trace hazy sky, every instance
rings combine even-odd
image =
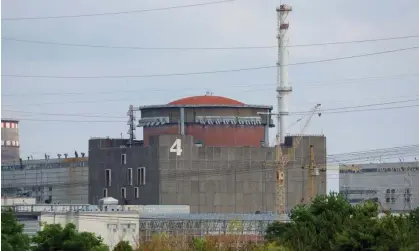
[[[74,150],[87,152],[88,137],[106,136],[119,137],[127,132],[126,113],[129,105],[163,104],[183,96],[202,95],[208,90],[217,95],[227,96],[251,104],[275,105],[276,69],[261,70],[205,75],[148,78],[80,79],[2,78],[2,116],[20,118],[21,153],[24,158],[29,155],[40,157],[46,152],[52,155],[65,152],[73,154]],[[9,38],[68,43],[121,46],[178,47],[267,46],[276,44],[276,7],[280,1],[266,0],[238,0],[233,2],[201,7],[117,15],[57,19],[2,21],[2,36]],[[2,40],[2,74],[74,76],[135,75],[205,71],[275,65],[277,49],[177,51],[70,47],[8,41]],[[289,78],[293,88],[290,111],[306,111],[319,102],[326,109],[419,98],[419,76],[411,76],[419,73],[419,49],[325,63],[290,66]],[[290,17],[290,44],[306,44],[418,35],[419,0],[390,1],[332,0],[324,1],[290,0],[286,2],[294,7]],[[314,117],[306,133],[314,134],[324,133],[327,137],[329,154],[413,144],[419,142],[419,107],[336,114],[325,114],[321,117]],[[137,10],[203,2],[194,0],[92,1],[45,1],[3,0],[2,5],[2,18],[17,17],[50,16]],[[289,48],[290,63],[318,60],[418,46],[419,38],[352,44]],[[370,80],[345,81],[349,78],[384,77]],[[84,121],[101,120],[95,123],[67,122],[62,120]],[[301,126],[297,125],[289,130],[294,133],[299,133]],[[419,104],[415,102],[387,105],[391,106]],[[50,114],[80,114],[80,116],[59,116]],[[290,124],[300,117],[291,116]],[[104,116],[86,118],[86,114]],[[137,138],[141,138],[141,131],[137,130]],[[405,77],[390,78],[399,74]]]

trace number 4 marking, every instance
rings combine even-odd
[[[182,152],[181,141],[181,139],[176,139],[172,146],[170,148],[170,152],[172,153],[176,153],[177,156],[181,156]]]

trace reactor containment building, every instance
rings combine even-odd
[[[123,204],[190,205],[191,212],[226,213],[253,213],[257,211],[275,211],[276,185],[276,152],[274,147],[267,146],[268,128],[274,126],[271,120],[271,106],[248,105],[229,98],[213,96],[199,96],[180,99],[166,105],[140,106],[141,117],[138,121],[138,127],[143,127],[143,141],[134,141],[127,139],[93,138],[89,139],[89,203],[94,204],[103,197],[113,197]],[[295,149],[286,168],[285,193],[287,211],[303,201],[308,181],[308,171],[306,167],[310,162],[309,154],[312,144],[317,165],[326,166],[326,138],[322,135],[306,136],[287,136],[283,147],[292,149],[298,137],[300,144]],[[317,194],[326,194],[326,172],[320,172],[315,181]]]

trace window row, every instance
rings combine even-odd
[[[386,203],[396,204],[395,203],[397,199],[401,194],[402,193],[398,192],[396,194],[396,189],[386,189],[386,195],[385,197]],[[411,198],[411,189],[409,188],[405,188],[403,192],[404,201],[406,202],[410,202]]]
[[[8,122],[1,122],[1,128],[16,128],[17,130],[18,126],[18,123]]]
[[[1,145],[4,146],[19,146],[19,141],[3,140],[1,140]]]
[[[144,167],[139,167],[138,169],[137,167],[136,184],[137,186],[141,186],[146,184],[146,168]],[[105,172],[105,184],[107,187],[111,186],[112,182],[112,173],[111,169],[106,169]],[[128,185],[132,186],[134,182],[133,175],[133,168],[128,168],[127,171],[126,182],[127,180]]]
[[[124,187],[122,187],[121,190],[121,198],[122,198],[126,199],[127,197],[127,189]],[[134,187],[134,198],[139,198],[139,187]],[[104,198],[108,197],[108,190],[109,189],[105,188],[103,190],[103,196]]]

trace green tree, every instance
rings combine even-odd
[[[311,205],[299,205],[292,210],[290,215],[291,223],[281,223],[277,222],[270,225],[266,232],[266,239],[280,243],[293,250],[305,250],[340,251],[375,250],[379,251],[390,250],[398,250],[402,251],[419,250],[419,209],[414,210],[407,215],[393,216],[388,214],[383,217],[379,218],[379,205],[372,201],[367,201],[356,206],[352,206],[341,196],[337,194],[332,194],[328,196],[319,196],[314,199]]]
[[[6,251],[25,251],[29,250],[30,244],[30,240],[29,236],[23,233],[23,224],[19,223],[14,215],[11,210],[6,210],[1,213],[1,250]]]
[[[95,234],[87,232],[78,232],[74,224],[70,223],[63,228],[60,224],[45,225],[42,231],[39,231],[32,239],[34,246],[32,250],[35,251],[92,251],[101,251],[110,250],[107,246],[103,244],[102,238],[95,236]]]
[[[113,249],[113,251],[133,251],[133,249],[129,242],[127,241],[120,241]]]

